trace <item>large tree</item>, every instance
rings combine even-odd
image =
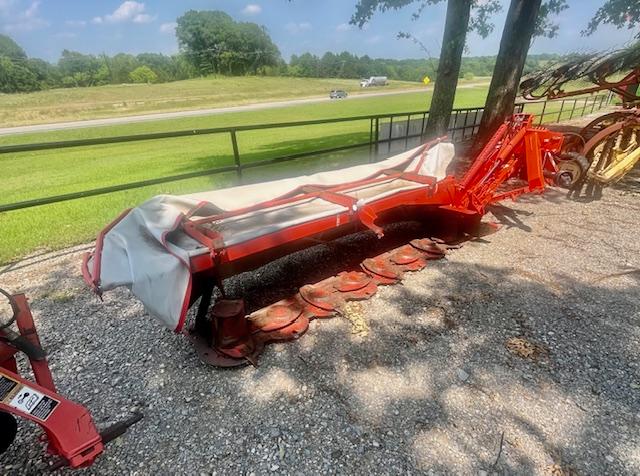
[[[485,38],[494,28],[488,20],[491,14],[497,11],[501,8],[498,0],[448,0],[444,32],[433,96],[427,126],[427,135],[432,136],[445,134],[447,130],[455,96],[462,60],[462,56],[468,31],[475,31]],[[356,6],[356,10],[350,22],[362,28],[371,18],[376,11],[385,11],[391,9],[399,9],[414,3],[418,3],[418,10],[413,14],[414,19],[419,18],[425,8],[441,2],[443,0],[359,0]]]
[[[0,56],[0,92],[5,93],[28,92],[39,90],[38,78],[28,69],[19,62],[14,62],[8,57],[4,56]]]
[[[519,84],[531,42],[533,36],[555,36],[558,27],[549,20],[550,14],[559,12],[567,7],[565,0],[548,0],[544,3],[540,0],[512,0],[510,5],[502,35],[499,52],[496,61],[482,119],[477,138],[477,144],[483,144],[486,140],[513,111]]]
[[[0,57],[4,56],[12,60],[22,60],[27,58],[25,51],[12,39],[6,35],[0,34]]]
[[[640,0],[607,0],[598,10],[589,23],[587,27],[582,33],[586,35],[593,34],[601,24],[612,24],[618,29],[626,26],[630,30],[640,24]],[[636,38],[640,38],[640,30],[635,35]]]
[[[234,75],[251,73],[255,74],[258,69],[265,66],[276,66],[280,58],[279,50],[272,41],[264,28],[254,23],[244,22],[236,22],[226,13],[219,11],[198,11],[190,10],[177,19],[176,35],[181,49],[189,60],[200,73],[204,75],[214,73]]]

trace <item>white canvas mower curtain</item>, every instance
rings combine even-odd
[[[181,196],[162,195],[152,198],[129,212],[105,234],[101,257],[92,256],[89,260],[88,271],[93,272],[94,259],[100,259],[101,265],[99,280],[101,290],[105,291],[121,286],[127,286],[144,305],[148,312],[169,328],[177,331],[181,330],[187,309],[191,288],[190,257],[209,251],[183,232],[179,226],[184,216],[197,207],[204,206],[207,213],[215,213],[236,210],[261,203],[284,195],[304,185],[317,185],[334,186],[371,177],[381,170],[393,168],[410,171],[416,167],[421,156],[411,159],[419,147],[378,162],[310,175]],[[454,155],[454,146],[450,143],[438,143],[428,150],[421,168],[418,173],[441,180],[446,176],[446,170]],[[299,208],[299,216],[295,218],[300,222],[311,220],[314,214],[340,212],[339,205],[337,211],[321,207],[317,201],[313,206]],[[242,236],[243,241],[265,233],[255,227],[239,231],[236,223],[232,237],[223,235],[226,242]],[[336,205],[323,203],[325,207],[336,207]]]

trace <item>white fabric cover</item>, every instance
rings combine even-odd
[[[303,185],[338,185],[342,183],[365,179],[384,169],[395,168],[414,171],[421,154],[409,162],[411,156],[418,151],[419,147],[378,162],[310,175],[181,196],[160,195],[148,200],[128,213],[105,234],[101,257],[91,256],[88,265],[88,271],[93,272],[94,259],[101,259],[99,282],[100,288],[105,291],[120,286],[127,286],[143,303],[149,313],[160,320],[164,325],[177,332],[181,330],[191,291],[190,257],[208,251],[182,231],[179,226],[184,216],[198,206],[203,206],[207,213],[236,210],[261,203],[284,195]],[[419,174],[442,180],[446,175],[446,169],[454,155],[454,146],[450,143],[438,143],[428,151]],[[318,213],[328,214],[340,212],[341,207],[314,199],[308,208],[300,208],[296,219],[304,221],[311,219]],[[237,241],[243,232],[245,239],[268,232],[269,223],[265,223],[266,232],[254,227],[239,231],[237,222],[228,228],[234,232],[227,237],[223,234],[224,241]]]

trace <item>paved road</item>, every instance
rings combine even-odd
[[[251,111],[296,105],[318,103],[330,101],[329,96],[267,102],[237,106],[168,112],[110,118],[74,121],[44,124],[0,128],[0,135],[7,135],[68,129],[133,123],[187,117],[202,116],[235,112]],[[425,91],[425,87],[405,90],[362,94],[356,95],[346,98],[346,100],[354,100],[372,97],[412,93]],[[476,86],[476,84],[460,85],[459,88]]]
[[[7,135],[49,131],[87,127],[124,124],[177,118],[202,116],[235,112],[251,111],[305,104],[311,104],[331,101],[330,97],[314,97],[308,98],[258,103],[236,106],[156,113],[130,116],[64,122],[0,128],[0,136]],[[419,92],[432,89],[432,87],[426,87],[354,95],[342,100],[354,100],[366,98]],[[487,83],[468,83],[457,86],[459,90],[489,84]]]

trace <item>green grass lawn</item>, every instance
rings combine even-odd
[[[0,94],[0,123],[6,127],[20,125],[123,116],[149,113],[220,107],[307,97],[327,96],[331,89],[345,89],[350,95],[368,94],[381,91],[390,91],[423,87],[420,83],[399,81],[392,81],[384,88],[360,88],[358,79],[290,78],[244,76],[240,77],[212,77],[158,84],[135,84],[113,85],[85,88],[58,89],[25,94]]]
[[[126,143],[0,155],[0,168],[2,175],[0,203],[8,203],[223,166],[233,163],[232,150],[228,134],[224,134]],[[40,249],[55,249],[89,241],[95,237],[96,233],[123,210],[160,193],[185,193],[228,186],[235,184],[235,174],[226,174],[187,180],[10,212],[0,213],[0,263],[5,263]],[[26,143],[211,127],[278,122],[412,111],[428,109],[432,92],[425,92],[302,105],[266,110],[93,128],[0,137],[1,144]],[[237,134],[242,163],[262,160],[308,150],[314,150],[368,141],[369,135],[369,121],[352,122],[243,132]],[[310,158],[267,167],[260,167],[247,172],[245,181],[257,181],[345,166],[345,153],[316,158]],[[456,98],[456,108],[483,105],[487,90],[486,86],[459,88]]]

